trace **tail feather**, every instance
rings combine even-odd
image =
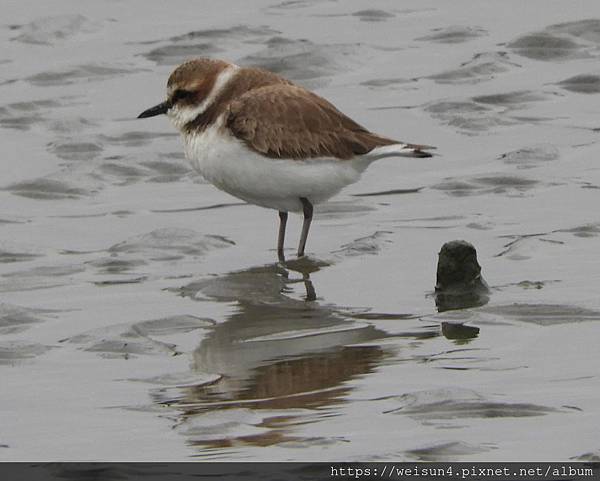
[[[434,156],[434,154],[428,150],[435,150],[436,147],[424,145],[401,143],[398,143],[377,147],[365,155],[374,160],[387,157],[396,157],[400,156],[405,157],[422,158]]]

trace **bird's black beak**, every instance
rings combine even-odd
[[[139,114],[137,118],[146,118],[164,114],[170,109],[171,105],[169,101],[165,101],[155,106],[150,108]]]

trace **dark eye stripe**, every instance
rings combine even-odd
[[[177,101],[189,98],[192,96],[193,92],[186,90],[180,89],[178,89],[173,93],[172,98],[172,102],[177,102]]]

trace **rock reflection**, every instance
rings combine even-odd
[[[350,380],[370,373],[391,353],[379,345],[355,345],[386,337],[386,333],[365,322],[348,319],[340,309],[319,301],[310,275],[327,266],[324,262],[306,258],[253,268],[189,284],[180,289],[181,295],[198,299],[207,297],[222,302],[236,302],[235,309],[225,321],[215,326],[194,352],[192,368],[197,372],[220,374],[217,382],[181,388],[177,399],[170,399],[167,403],[182,410],[180,429],[194,444],[215,448],[229,447],[240,443],[248,445],[264,445],[301,440],[287,434],[291,424],[301,424],[322,415],[322,408],[331,407],[352,389]],[[304,300],[292,297],[295,284],[304,284]],[[227,410],[227,426],[220,426],[225,422],[217,412]],[[324,442],[311,438],[310,442]]]
[[[455,341],[460,344],[461,343],[465,343],[477,337],[478,337],[480,329],[474,326],[470,326],[459,323],[442,322],[441,327],[442,333],[446,339]]]

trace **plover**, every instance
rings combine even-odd
[[[166,114],[182,135],[186,154],[192,165],[205,179],[220,189],[246,202],[278,211],[280,221],[277,245],[278,257],[283,258],[284,242],[288,212],[301,212],[304,218],[297,255],[303,256],[315,205],[329,199],[346,186],[357,181],[363,172],[373,161],[386,157],[404,156],[413,157],[430,157],[432,147],[401,142],[371,132],[345,115],[324,98],[272,72],[256,68],[246,68],[221,60],[201,58],[185,62],[173,71],[167,82],[167,100],[141,113],[138,119]]]

